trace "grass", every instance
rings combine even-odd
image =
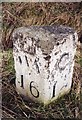
[[[4,3],[2,4],[3,18],[3,41],[4,49],[6,49],[12,47],[12,44],[11,35],[15,27],[16,28],[21,26],[38,25],[50,25],[61,24],[66,25],[72,27],[80,34],[82,29],[82,21],[81,23],[82,17],[82,9],[81,5],[82,3],[51,3],[22,3],[20,2],[16,3],[12,2],[14,3]]]
[[[78,47],[77,52],[75,59],[75,63],[76,63],[74,68],[73,81],[72,88],[69,94],[63,96],[57,100],[45,107],[42,105],[32,101],[28,98],[28,100],[27,101],[17,93],[15,87],[14,82],[10,82],[13,81],[15,81],[15,74],[13,57],[12,52],[12,43],[11,36],[14,29],[15,28],[22,26],[35,25],[50,25],[61,24],[66,25],[72,27],[76,30],[77,30],[78,34],[81,33],[82,27],[82,21],[81,23],[82,17],[82,9],[81,5],[82,3],[37,3],[22,3],[18,2],[20,3],[4,3],[2,4],[3,14],[3,37],[2,35],[3,40],[2,41],[4,49],[5,50],[3,54],[3,60],[2,83],[2,114],[3,118],[8,118],[6,117],[13,118],[20,118],[33,119],[38,120],[42,118],[45,119],[52,119],[61,118],[59,119],[66,118],[80,118],[80,109],[82,106],[81,104],[80,106],[80,95],[81,79],[81,75],[80,70],[82,66],[82,54],[80,54],[80,47]]]
[[[12,49],[8,49],[10,50],[4,52],[3,55],[3,60],[4,58],[3,63],[3,67],[4,66],[3,72],[5,72],[5,75],[7,73],[11,74],[15,74],[14,65],[14,60],[12,52],[13,52]],[[5,64],[5,67],[4,65]],[[4,71],[4,70],[5,70],[6,71]]]
[[[65,118],[80,118],[80,98],[79,93],[77,93],[78,86],[77,82],[78,76],[75,76],[74,75],[72,88],[69,94],[63,96],[50,104],[45,107],[43,105],[39,104],[36,102],[34,102],[28,98],[27,102],[22,96],[21,96],[17,93],[15,89],[15,86],[12,82],[11,84],[12,77],[15,77],[15,73],[14,66],[13,58],[12,49],[10,49],[4,53],[4,62],[5,64],[3,72],[3,85],[2,89],[3,99],[2,97],[3,103],[2,101],[3,107],[3,117],[6,117],[9,115],[14,118],[16,117],[18,118],[22,117],[32,119],[39,119],[43,118],[46,119]],[[7,115],[6,116],[4,115],[4,111],[5,111]],[[76,71],[75,69],[75,73],[79,72],[78,70]],[[75,112],[76,111],[78,112]]]
[[[82,68],[82,58],[80,58],[79,63],[81,66]]]
[[[75,57],[76,57],[76,61],[82,68],[82,43],[80,49],[79,47],[77,53]]]

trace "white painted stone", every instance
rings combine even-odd
[[[77,34],[72,28],[63,26],[38,26],[32,26],[28,27],[21,27],[16,29],[13,33],[13,52],[15,65],[16,75],[16,87],[18,92],[23,95],[27,97],[27,96],[31,98],[32,100],[44,103],[45,104],[47,104],[56,99],[62,95],[66,93],[70,90],[72,82],[73,69],[74,63],[74,57],[76,50],[76,46],[78,38]]]

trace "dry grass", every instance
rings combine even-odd
[[[76,61],[76,63],[74,68],[73,81],[72,88],[69,94],[61,97],[61,98],[56,101],[45,107],[43,105],[39,104],[36,102],[34,102],[28,98],[27,102],[24,98],[23,98],[16,92],[14,83],[15,77],[13,69],[13,63],[9,61],[12,61],[12,50],[10,50],[5,53],[5,54],[3,62],[5,63],[4,70],[3,69],[2,88],[2,93],[3,97],[2,98],[2,102],[3,118],[21,118],[21,117],[38,120],[38,119],[42,118],[46,119],[50,119],[61,118],[59,119],[66,118],[80,118],[80,89],[81,85],[80,81],[81,77],[80,70],[80,63],[79,65],[77,58]],[[79,56],[80,55],[76,54],[76,58]],[[79,47],[78,50],[80,49]]]
[[[51,25],[60,24],[67,25],[71,27],[75,28],[75,31],[76,29],[78,33],[80,33],[82,29],[82,21],[81,23],[82,17],[82,9],[81,5],[82,3],[22,3],[18,2],[20,3],[4,3],[2,4],[3,12],[3,31],[4,29],[3,36],[3,44],[5,49],[13,46],[12,45],[11,35],[15,27],[25,26],[34,25]]]
[[[44,106],[34,102],[28,99],[26,102],[17,92],[16,92],[14,83],[15,77],[15,75],[13,65],[12,50],[10,50],[11,47],[12,49],[12,43],[11,36],[13,31],[16,27],[32,25],[51,25],[60,24],[67,25],[76,29],[78,33],[81,33],[82,29],[82,22],[81,24],[82,16],[82,6],[81,8],[82,3],[35,3],[3,3],[3,39],[2,39],[4,50],[5,50],[9,49],[8,51],[5,51],[5,53],[3,61],[3,65],[2,88],[2,102],[3,118],[11,118],[15,119],[18,118],[35,119],[39,120],[40,118],[47,119],[51,120],[49,119],[61,118],[59,119],[66,118],[80,118],[80,94],[81,80],[81,76],[82,76],[80,72],[81,70],[80,64],[81,56],[82,56],[79,51],[82,50],[82,48],[78,46],[77,53],[75,57],[76,62],[74,70],[72,88],[69,94],[65,96],[53,103],[49,105],[45,108]]]

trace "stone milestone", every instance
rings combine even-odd
[[[47,104],[51,102],[59,97],[64,94],[68,93],[71,88],[73,71],[74,62],[74,58],[76,51],[78,36],[75,30],[72,28],[65,26],[59,25],[61,26],[36,26],[22,27],[15,29],[12,36],[13,44],[13,53],[15,66],[16,76],[16,88],[18,92],[26,97],[28,97],[35,101],[41,102],[42,103]]]

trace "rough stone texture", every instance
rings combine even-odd
[[[74,57],[76,50],[76,46],[78,38],[77,34],[72,28],[63,26],[30,26],[28,27],[21,27],[15,30],[13,33],[12,40],[13,38],[13,52],[15,64],[16,76],[16,87],[20,94],[23,94],[24,96],[28,96],[32,99],[36,101],[43,102],[41,103],[47,104],[56,99],[70,90],[72,81],[73,68],[74,64]]]

